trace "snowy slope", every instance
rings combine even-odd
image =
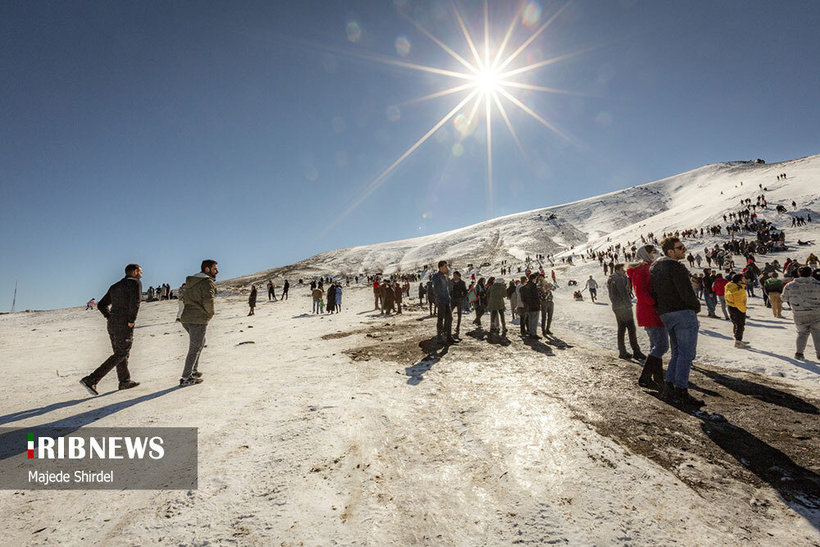
[[[237,287],[264,279],[322,274],[367,273],[405,271],[416,271],[443,258],[459,265],[489,263],[496,267],[503,259],[513,263],[538,253],[564,256],[591,248],[606,248],[612,243],[636,240],[640,234],[698,228],[723,222],[722,214],[740,209],[740,199],[755,199],[762,191],[760,185],[767,189],[764,194],[771,207],[760,215],[782,228],[790,227],[791,214],[815,213],[820,195],[820,155],[773,164],[757,164],[749,162],[731,162],[709,165],[658,181],[566,204],[509,215],[451,231],[404,240],[340,249],[319,254],[289,266],[278,268],[223,282],[225,286]],[[773,209],[776,204],[786,205],[790,213],[778,215]],[[789,177],[783,181],[776,180],[781,172]],[[702,240],[712,245],[722,238]],[[793,200],[798,203],[797,211],[790,205]]]

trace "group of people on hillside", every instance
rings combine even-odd
[[[312,313],[317,314],[322,314],[326,312],[330,314],[342,312],[342,283],[331,280],[325,292],[324,279],[311,282],[311,295],[313,303],[312,308]]]
[[[142,288],[141,281],[143,270],[138,264],[130,264],[125,267],[125,277],[109,287],[105,295],[97,304],[97,308],[107,320],[107,330],[114,353],[90,374],[79,381],[91,395],[98,395],[97,385],[112,369],[116,368],[120,390],[131,389],[141,384],[131,378],[128,363],[134,330],[142,298]],[[181,297],[185,303],[179,320],[189,335],[189,346],[179,384],[183,387],[202,383],[202,374],[198,369],[200,354],[205,345],[205,336],[208,324],[214,314],[214,303],[216,289],[214,281],[218,272],[217,261],[208,259],[202,261],[200,272],[187,277]]]
[[[445,259],[438,263],[438,271],[431,276],[428,287],[428,299],[434,305],[437,318],[436,335],[439,342],[443,344],[457,343],[460,339],[460,331],[463,314],[472,308],[476,313],[472,325],[482,328],[482,318],[488,311],[490,315],[490,335],[505,337],[508,331],[505,317],[506,301],[510,303],[512,322],[518,316],[522,338],[538,339],[538,327],[540,318],[542,336],[551,335],[550,328],[554,311],[553,291],[556,287],[547,281],[544,273],[527,271],[525,275],[506,284],[502,277],[480,278],[468,287],[459,272],[455,270],[451,278],[449,264]],[[453,312],[457,313],[455,333],[452,329]]]
[[[637,250],[639,261],[624,271],[624,265],[616,264],[607,284],[610,300],[618,327],[618,347],[621,358],[643,360],[644,364],[638,383],[643,387],[655,387],[670,402],[697,407],[704,403],[688,393],[688,376],[697,349],[698,325],[697,313],[702,309],[689,270],[680,262],[687,257],[685,245],[676,236],[668,236],[661,241],[661,255],[651,243]],[[759,272],[766,277],[764,285],[769,304],[775,317],[782,317],[782,301],[791,306],[797,331],[795,359],[803,359],[808,336],[812,335],[817,356],[820,360],[820,270],[813,270],[809,265],[792,268],[792,275],[785,281],[780,279],[776,271],[770,271],[767,262],[767,272]],[[732,320],[735,348],[749,348],[749,343],[743,340],[747,308],[747,280],[751,273],[735,273],[728,280],[706,268],[700,278],[708,317],[716,318],[715,310],[719,297],[725,318]],[[650,341],[649,356],[643,356],[636,337],[632,309],[633,294],[636,301],[638,325],[645,328]],[[671,348],[671,357],[664,376],[662,365],[662,356]],[[632,354],[626,351],[624,335],[628,331]]]

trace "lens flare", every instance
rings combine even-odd
[[[540,21],[542,9],[538,2],[532,1],[527,4],[524,9],[521,17],[522,25],[527,28],[531,28],[537,25]]]
[[[357,43],[361,40],[362,34],[361,28],[357,21],[349,21],[346,26],[346,30],[347,38],[350,42]]]
[[[409,56],[411,49],[411,45],[408,39],[404,36],[399,36],[396,40],[395,44],[396,52],[400,57],[405,58]]]
[[[392,122],[398,122],[401,118],[401,112],[398,106],[391,105],[386,110],[386,115],[388,120]]]

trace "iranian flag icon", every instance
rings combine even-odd
[[[28,459],[34,459],[34,434],[32,433],[28,433]]]

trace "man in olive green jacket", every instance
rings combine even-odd
[[[207,325],[214,314],[214,300],[216,292],[214,280],[218,272],[217,261],[208,259],[203,261],[201,265],[201,272],[186,278],[186,287],[184,297],[184,307],[181,318],[182,325],[189,334],[189,349],[179,386],[187,386],[202,383],[202,373],[198,371],[198,364],[200,355],[205,343],[205,336]]]

